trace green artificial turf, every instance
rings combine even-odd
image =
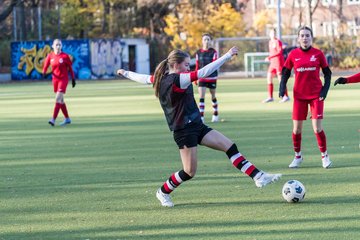
[[[287,169],[293,157],[291,134],[292,128],[291,114],[292,102],[281,104],[276,101],[268,104],[260,103],[266,96],[265,79],[227,80],[218,81],[218,95],[220,117],[224,122],[210,123],[212,109],[209,92],[206,97],[206,121],[210,127],[218,130],[237,143],[240,152],[259,168],[274,173],[282,173],[283,177],[279,182],[261,189],[256,188],[253,181],[233,167],[224,153],[201,147],[198,152],[198,171],[194,179],[181,185],[172,195],[175,207],[171,209],[162,207],[155,196],[156,190],[172,173],[181,169],[178,149],[169,131],[159,104],[150,87],[127,81],[102,81],[90,82],[82,81],[73,89],[69,88],[65,98],[73,123],[66,127],[51,127],[46,123],[51,116],[54,103],[51,83],[21,83],[0,85],[0,239],[211,239],[270,239],[360,239],[360,138],[360,84],[331,87],[325,106],[325,119],[323,123],[327,138],[329,154],[333,162],[333,169],[323,169],[317,143],[309,120],[304,123],[302,150],[305,161],[300,169]],[[305,200],[297,205],[284,202],[281,195],[282,184],[291,179],[297,179],[305,185],[307,191]],[[63,120],[60,112],[57,125]]]

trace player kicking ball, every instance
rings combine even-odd
[[[119,69],[116,74],[122,75],[131,80],[145,84],[153,84],[155,91],[155,96],[158,97],[170,130],[173,132],[174,139],[179,149],[183,168],[172,174],[166,182],[157,190],[156,195],[162,206],[169,207],[174,207],[170,195],[178,186],[194,177],[197,170],[197,148],[199,144],[217,150],[225,152],[232,163],[236,168],[254,180],[256,187],[263,187],[280,179],[281,174],[270,174],[262,171],[246,159],[239,151],[235,143],[221,133],[205,125],[201,120],[201,115],[195,100],[192,83],[200,78],[205,78],[215,71],[225,63],[230,60],[232,56],[237,55],[238,49],[234,46],[226,54],[215,61],[196,71],[189,72],[190,56],[186,53],[180,50],[175,50],[170,53],[167,58],[158,65],[153,76],[140,74]]]
[[[279,92],[280,99],[285,96],[286,85],[291,73],[291,69],[294,68],[295,74],[295,81],[293,91],[294,100],[292,117],[293,121],[293,128],[292,137],[295,156],[292,162],[290,163],[289,168],[295,168],[299,167],[303,161],[303,157],[301,153],[301,146],[303,122],[307,117],[309,106],[310,108],[312,125],[318,144],[321,155],[322,164],[323,168],[327,168],[331,167],[332,163],[328,154],[327,149],[326,135],[323,129],[322,123],[324,115],[324,101],[327,95],[330,86],[331,76],[332,73],[329,67],[325,57],[322,51],[312,46],[313,35],[312,30],[308,27],[304,26],[299,29],[298,34],[298,39],[300,47],[291,51],[286,61],[282,70],[282,77]],[[320,68],[324,75],[324,86],[320,78]]]
[[[53,51],[46,57],[45,62],[43,68],[43,76],[45,76],[47,71],[48,67],[51,66],[52,72],[52,80],[54,92],[56,94],[55,99],[55,106],[53,112],[53,117],[47,122],[52,126],[54,126],[57,117],[60,110],[60,108],[65,118],[65,120],[59,126],[64,126],[70,124],[71,122],[65,102],[64,97],[68,83],[68,72],[70,72],[72,79],[72,87],[74,88],[76,84],[75,77],[72,67],[72,63],[69,56],[61,51],[62,49],[62,43],[60,39],[55,39],[52,45]]]

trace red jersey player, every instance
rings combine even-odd
[[[202,121],[204,122],[205,98],[206,88],[209,88],[211,95],[213,111],[212,122],[219,122],[218,109],[218,104],[216,96],[216,92],[217,78],[218,75],[217,70],[205,78],[200,78],[198,82],[198,91],[200,96],[199,103],[199,108],[201,116]],[[197,70],[216,60],[217,58],[217,51],[210,47],[211,41],[211,36],[205,32],[202,37],[202,48],[196,52],[196,70]]]
[[[47,122],[52,126],[56,125],[54,124],[59,112],[61,110],[64,115],[65,119],[59,126],[64,126],[71,123],[71,120],[68,114],[67,108],[64,99],[64,94],[66,93],[66,89],[68,84],[68,72],[70,72],[72,79],[72,87],[75,87],[76,84],[75,77],[72,67],[72,63],[69,57],[66,53],[61,52],[62,46],[61,40],[55,39],[52,46],[53,50],[50,54],[46,57],[43,68],[43,75],[45,75],[49,66],[51,65],[52,71],[52,80],[54,91],[56,94],[55,101],[55,105],[53,113],[53,117]]]
[[[188,54],[180,50],[175,50],[170,53],[167,58],[158,65],[153,76],[145,75],[119,69],[117,73],[135,81],[146,84],[153,84],[155,91],[155,95],[158,97],[169,127],[173,134],[174,139],[179,149],[183,167],[182,169],[172,174],[166,182],[157,190],[156,195],[162,206],[169,207],[174,207],[170,194],[184,182],[193,178],[197,169],[197,148],[199,144],[207,147],[225,152],[234,166],[239,170],[254,180],[257,187],[263,187],[278,180],[282,174],[271,174],[263,172],[250,162],[239,152],[235,143],[219,132],[205,125],[201,120],[201,115],[195,101],[192,82],[210,75],[226,62],[230,60],[232,56],[237,55],[238,51],[237,47],[232,47],[226,54],[215,61],[196,71],[188,72],[189,68],[190,58]]]
[[[344,78],[346,77],[341,77],[337,79],[334,83],[334,87],[335,86],[338,84],[344,84],[355,83],[359,83],[360,81],[360,73],[356,73],[358,74],[355,74],[351,76]]]
[[[269,97],[262,101],[265,103],[274,102],[273,93],[273,76],[276,75],[280,84],[281,78],[281,74],[282,68],[284,63],[283,48],[282,42],[278,39],[276,37],[276,29],[271,29],[269,34],[270,38],[269,45],[269,56],[265,60],[270,62],[267,75],[268,96]],[[286,102],[290,100],[286,91],[284,96],[280,101],[281,103]]]
[[[322,167],[329,168],[332,164],[327,152],[326,137],[322,126],[322,122],[324,109],[324,101],[327,95],[330,85],[332,71],[329,68],[323,52],[311,46],[313,37],[312,30],[308,27],[301,27],[298,33],[298,39],[300,47],[291,51],[284,65],[282,72],[282,77],[280,85],[279,96],[284,98],[286,85],[291,73],[291,69],[294,68],[295,74],[295,81],[293,91],[294,100],[292,117],[293,119],[293,131],[292,136],[295,153],[294,159],[289,166],[291,168],[299,167],[303,160],[301,153],[301,137],[303,126],[303,121],[307,119],[308,109],[310,105],[312,125],[315,133],[322,158]],[[324,86],[320,78],[320,68],[324,75]]]

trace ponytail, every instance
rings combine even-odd
[[[159,97],[159,93],[161,80],[162,80],[165,74],[167,69],[168,61],[169,60],[165,59],[157,66],[155,71],[154,74],[154,80],[153,87],[155,90],[155,96],[158,97]]]

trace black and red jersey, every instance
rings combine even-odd
[[[196,53],[196,70],[203,68],[205,66],[210,63],[214,61],[218,58],[216,49],[210,48],[206,50],[202,49],[199,49]],[[198,81],[213,82],[217,80],[218,72],[219,71],[214,71],[213,73],[205,78],[201,79]]]
[[[201,123],[201,118],[199,110],[194,97],[193,89],[192,84],[185,89],[180,88],[180,75],[175,73],[164,76],[164,77],[161,81],[159,92],[159,98],[161,106],[163,110],[169,127],[171,131],[179,130],[184,128],[186,124],[192,122],[196,122]]]

